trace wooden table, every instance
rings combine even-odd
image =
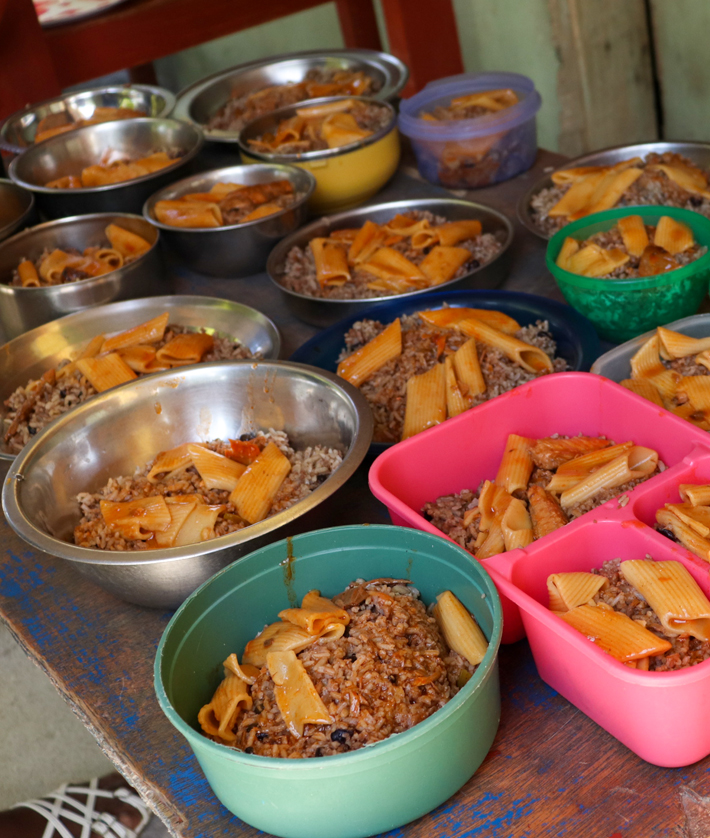
[[[157,644],[171,614],[125,604],[91,584],[62,561],[27,548],[2,520],[0,524],[0,615],[28,654],[41,666],[106,752],[175,834],[183,838],[244,838],[259,834],[230,815],[214,797],[186,743],[172,728],[160,710],[152,689],[152,667]],[[710,794],[707,759],[687,769],[665,770],[646,764],[543,683],[537,675],[526,641],[501,648],[502,721],[494,746],[480,769],[461,791],[432,814],[389,834],[398,838],[438,838],[570,836],[589,838],[641,838],[683,835],[684,816],[678,791],[686,784],[701,794]],[[284,358],[317,330],[291,318],[277,293],[263,276],[244,280],[213,280],[176,270],[177,291],[226,297],[257,306],[276,321],[284,336]],[[543,265],[544,244],[516,224],[515,257],[505,288],[560,297]],[[385,510],[368,492],[364,465],[341,491],[337,518],[321,520],[319,526],[362,522],[389,523]],[[542,152],[534,170],[513,181],[469,195],[514,216],[515,202],[530,182],[561,158]],[[380,198],[414,196],[437,191],[400,173]]]
[[[0,120],[33,102],[59,95],[61,89],[127,68],[138,68],[132,80],[156,83],[150,62],[199,44],[323,4],[327,0],[270,0],[263,2],[229,0],[129,0],[96,17],[47,29],[41,29],[31,0],[0,0],[0,54],[3,63],[0,78]],[[452,0],[382,0],[382,11],[391,51],[410,67],[410,81],[404,93],[411,95],[433,79],[464,72]],[[372,0],[335,0],[345,46],[353,48],[382,49]]]

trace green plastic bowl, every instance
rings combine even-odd
[[[502,633],[502,613],[499,597],[489,575],[468,553],[448,540],[412,529],[380,525],[363,525],[326,529],[286,539],[258,550],[217,574],[187,599],[171,620],[159,644],[155,666],[155,684],[159,703],[172,724],[186,737],[217,797],[230,811],[252,826],[284,838],[356,838],[387,831],[424,815],[449,798],[475,773],[491,746],[501,718],[497,655]],[[242,654],[245,644],[284,608],[297,605],[306,592],[317,587],[327,596],[334,595],[357,578],[397,577],[411,579],[428,605],[444,590],[451,589],[472,612],[489,641],[489,649],[473,677],[457,695],[436,713],[410,730],[351,753],[315,759],[281,759],[251,755],[215,743],[198,732],[197,715],[223,677],[222,663],[232,651]]]
[[[693,263],[668,273],[641,279],[602,279],[577,275],[558,267],[555,263],[565,238],[569,236],[582,240],[614,226],[618,219],[633,214],[640,215],[646,224],[656,224],[661,217],[666,215],[690,227],[698,243],[710,248],[710,219],[690,210],[659,206],[620,207],[591,215],[566,225],[551,238],[547,248],[546,263],[568,303],[591,320],[601,337],[612,342],[622,342],[670,321],[696,313],[707,292],[710,281],[710,251]]]

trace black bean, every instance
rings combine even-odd
[[[67,394],[65,390],[60,390],[60,392],[59,394],[62,399],[66,397]]]
[[[392,684],[396,684],[397,683],[397,679],[396,675],[391,675],[390,674],[389,679]]]
[[[246,748],[245,749],[245,753],[249,754],[253,754],[254,752],[252,747],[248,747]]]
[[[351,732],[345,729],[335,729],[331,734],[331,740],[337,742],[341,744],[348,744],[349,740],[348,737],[351,736]]]
[[[354,654],[351,655],[346,658],[352,662],[354,662],[357,660],[357,656]]]
[[[673,541],[677,541],[677,540],[674,534],[671,530],[663,528],[662,528],[658,530],[660,534]]]
[[[480,267],[480,261],[478,260],[473,260],[470,264],[470,269],[475,269]]]
[[[240,436],[240,441],[249,441],[255,438],[256,437],[256,433],[245,433]]]
[[[691,196],[689,200],[689,203],[693,206],[697,207],[701,205],[703,201],[702,197],[696,196]]]
[[[33,427],[30,426],[28,429],[30,435],[34,435],[37,433],[37,429]]]
[[[318,748],[315,753],[314,756],[317,757],[321,757],[323,756],[321,748]]]
[[[258,733],[257,734],[256,738],[261,742],[268,740],[269,735],[267,732],[263,731]]]

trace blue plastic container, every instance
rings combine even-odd
[[[530,168],[534,163],[537,151],[536,114],[543,102],[531,79],[518,73],[460,74],[433,82],[416,95],[400,102],[399,130],[411,139],[421,175],[431,182],[450,188],[476,188],[488,186],[513,177]],[[475,118],[437,122],[423,119],[422,114],[430,112],[436,107],[449,105],[452,99],[471,93],[509,87],[518,94],[519,103],[503,110]]]

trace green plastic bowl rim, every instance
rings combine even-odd
[[[688,209],[655,205],[640,205],[612,209],[586,216],[565,226],[552,236],[548,244],[546,252],[546,267],[559,280],[583,289],[601,291],[606,283],[610,292],[642,290],[683,281],[692,277],[694,273],[710,265],[710,219],[694,211]],[[585,231],[579,240],[583,240],[596,233],[610,229],[618,219],[630,215],[641,215],[645,223],[656,223],[664,214],[685,224],[691,228],[697,242],[708,248],[708,252],[694,262],[667,273],[639,279],[607,279],[581,276],[560,268],[555,262],[564,241],[570,235],[581,230]]]
[[[501,644],[503,616],[500,598],[492,579],[482,565],[465,550],[447,539],[417,530],[389,525],[361,524],[315,530],[269,544],[239,559],[237,563],[257,563],[262,552],[280,547],[286,550],[289,540],[295,549],[300,540],[316,535],[339,532],[346,538],[349,532],[360,532],[364,526],[369,532],[403,530],[410,536],[431,545],[432,539],[441,542],[441,547],[450,552],[460,553],[470,561],[485,588],[485,594],[491,603],[493,615],[493,627],[486,654],[474,674],[459,692],[440,709],[408,730],[350,753],[327,756],[326,765],[340,763],[344,760],[353,765],[396,750],[428,732],[430,727],[443,723],[466,702],[471,694],[481,689],[490,676]],[[189,604],[214,582],[234,566],[230,565],[213,576],[191,594],[172,616],[162,635],[157,649],[154,667],[154,686],[160,707],[173,725],[188,741],[195,737],[216,756],[260,768],[301,772],[313,767],[313,759],[284,759],[250,754],[213,742],[183,720],[171,704],[162,681],[161,664],[167,638]],[[256,569],[253,577],[260,575]],[[210,606],[222,601],[222,597]],[[317,760],[319,767],[324,761]]]

